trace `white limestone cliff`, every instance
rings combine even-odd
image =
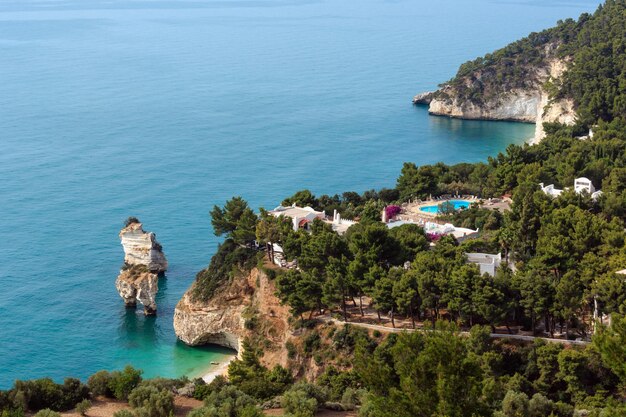
[[[144,231],[141,223],[133,222],[121,230],[119,235],[125,254],[124,262],[128,265],[144,265],[150,272],[161,273],[167,270],[168,264],[160,244],[157,241],[154,233]]]
[[[193,297],[195,282],[184,295],[175,308],[174,319],[174,329],[178,338],[186,344],[194,346],[214,344],[234,349],[241,355],[243,340],[247,337],[253,339],[260,336],[269,344],[264,351],[262,362],[270,367],[277,363],[286,366],[287,358],[285,342],[292,335],[288,322],[290,315],[288,306],[282,305],[276,296],[276,289],[273,283],[264,272],[256,268],[251,271],[240,275],[222,284],[209,300],[197,300]],[[256,326],[246,328],[246,318],[255,317]]]
[[[516,89],[497,94],[492,94],[480,104],[461,98],[453,86],[446,85],[436,92],[423,93],[415,96],[413,100],[414,104],[429,104],[429,113],[435,115],[466,119],[487,120],[502,120],[535,123],[536,127],[535,135],[530,142],[537,143],[546,136],[543,127],[543,123],[550,122],[557,122],[570,125],[575,123],[575,112],[573,100],[569,99],[550,100],[549,94],[545,89],[545,82],[558,80],[563,74],[567,67],[567,61],[559,59],[551,59],[545,67],[540,67],[535,70],[534,79],[530,87],[522,89]]]

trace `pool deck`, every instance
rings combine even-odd
[[[437,212],[430,212],[422,211],[421,208],[440,204],[447,201],[464,201],[470,203],[470,204],[482,201],[474,196],[466,196],[458,197],[450,196],[452,197],[427,200],[426,201],[418,200],[406,203],[401,206],[403,212],[397,217],[404,220],[419,222],[421,220],[434,221],[437,216]]]

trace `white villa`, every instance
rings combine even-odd
[[[357,223],[357,221],[342,219],[340,214],[335,209],[331,220],[324,212],[317,211],[308,206],[303,208],[294,205],[287,207],[279,206],[268,213],[275,217],[285,216],[291,218],[293,230],[297,231],[300,229],[309,230],[309,226],[316,218],[331,226],[333,231],[341,235],[345,233],[349,227]],[[297,260],[287,261],[285,257],[283,249],[279,244],[268,242],[268,253],[273,263],[284,268],[297,268]]]
[[[327,215],[323,212],[319,212],[308,206],[303,208],[297,207],[295,204],[288,207],[279,206],[268,213],[276,217],[284,216],[289,217],[292,219],[293,230],[303,229],[308,230],[310,224],[316,219],[325,220]]]
[[[591,180],[585,177],[575,178],[574,185],[574,191],[579,194],[586,192],[590,195],[593,200],[595,200],[602,195],[602,191],[596,190]],[[544,193],[554,198],[560,196],[564,190],[560,189],[556,189],[553,184],[548,185],[544,187],[544,183],[540,183],[539,185]]]
[[[486,273],[492,277],[495,275],[495,271],[500,265],[502,261],[501,253],[496,255],[483,253],[466,253],[467,261],[469,263],[478,264],[480,271],[481,276]]]
[[[342,219],[340,213],[334,210],[332,220],[323,212],[317,211],[308,206],[303,208],[299,207],[294,204],[294,205],[287,207],[279,206],[268,213],[276,217],[285,216],[291,218],[293,230],[296,231],[300,229],[309,230],[309,226],[316,218],[330,225],[334,231],[341,235],[345,233],[349,227],[357,223],[357,221]]]

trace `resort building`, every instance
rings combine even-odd
[[[596,191],[592,181],[585,177],[581,177],[574,180],[574,191],[579,194],[586,192],[590,195],[593,200],[595,200],[603,194],[601,190]],[[557,197],[561,195],[564,190],[560,189],[556,189],[553,184],[545,186],[542,182],[539,185],[544,193],[552,197]]]
[[[331,220],[324,212],[317,211],[308,206],[303,208],[299,207],[294,204],[294,205],[287,207],[279,206],[268,213],[276,217],[284,216],[292,218],[292,225],[294,232],[300,229],[309,230],[310,225],[316,218],[331,226],[334,231],[341,235],[345,233],[349,227],[357,223],[356,221],[343,219],[340,214],[335,209]]]
[[[327,218],[323,222],[330,224],[333,230],[340,235],[345,234],[349,227],[359,222],[351,220],[342,219],[340,213],[337,212],[337,210],[334,210],[333,217],[332,221]]]
[[[349,227],[357,223],[357,221],[342,219],[340,213],[334,210],[332,220],[323,212],[317,211],[308,206],[303,208],[293,205],[288,207],[279,206],[268,213],[275,217],[285,216],[291,218],[293,231],[304,230],[310,230],[310,224],[317,219],[331,226],[333,231],[341,235],[345,234]],[[278,243],[268,242],[267,247],[268,256],[272,263],[281,267],[290,269],[297,268],[297,260],[287,261],[282,247]]]
[[[303,208],[294,205],[287,207],[279,206],[268,213],[276,217],[285,216],[291,218],[294,232],[300,229],[309,230],[309,225],[316,219],[323,220],[327,219],[325,213],[317,211],[308,206]]]
[[[502,261],[501,253],[496,255],[483,253],[466,253],[467,261],[468,263],[472,263],[478,265],[480,270],[480,274],[482,275],[486,273],[491,276],[494,276],[496,270],[500,265]]]
[[[554,185],[552,184],[546,186],[545,187],[543,183],[540,183],[539,185],[544,193],[554,198],[560,196],[564,190],[560,189],[556,189]]]

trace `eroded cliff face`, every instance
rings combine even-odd
[[[154,233],[143,231],[141,223],[131,223],[120,231],[119,235],[125,254],[124,265],[116,281],[116,287],[127,308],[134,308],[138,302],[142,304],[146,315],[155,315],[157,310],[156,297],[158,290],[158,275],[166,271],[168,265],[161,246],[156,240]]]
[[[167,270],[168,264],[161,246],[157,241],[154,233],[144,231],[141,223],[131,223],[120,231],[119,235],[125,254],[124,261],[126,265],[143,265],[150,271],[156,273],[161,273]]]
[[[429,106],[429,113],[435,115],[466,119],[487,120],[503,120],[536,123],[537,128],[532,142],[539,142],[545,135],[543,128],[543,122],[557,122],[572,125],[575,121],[574,101],[567,99],[549,101],[549,94],[544,87],[547,81],[555,81],[559,79],[567,68],[567,61],[562,59],[551,59],[543,66],[535,68],[527,87],[501,92],[491,91],[484,100],[477,102],[465,98],[460,95],[456,87],[449,85],[445,85],[438,91],[419,94],[412,99],[415,104],[425,104]],[[480,81],[480,74],[474,74],[474,80],[466,79],[464,83],[474,83]]]
[[[234,349],[241,353],[243,339],[247,337],[256,342],[266,341],[262,362],[269,366],[279,364],[286,366],[287,358],[285,342],[291,334],[288,322],[289,312],[287,307],[281,305],[275,294],[275,286],[263,272],[256,268],[246,274],[243,274],[222,285],[216,292],[212,298],[206,301],[193,300],[193,284],[176,306],[174,317],[174,330],[179,339],[187,344],[194,346],[209,344],[214,344]],[[253,323],[246,326],[246,322]]]

